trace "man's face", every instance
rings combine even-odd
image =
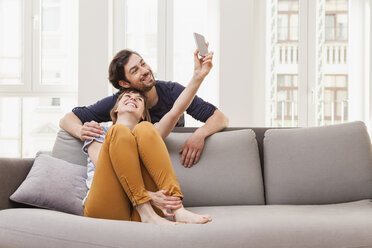
[[[132,54],[129,58],[128,62],[124,67],[124,69],[127,80],[131,87],[141,91],[144,92],[151,90],[152,88],[155,84],[155,80],[152,72],[150,66],[146,64],[144,60],[139,56],[135,54]]]

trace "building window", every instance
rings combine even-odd
[[[292,75],[279,74],[277,77],[277,110],[276,121],[282,126],[297,126],[297,121],[298,119],[297,112],[298,84],[297,80],[298,78],[296,74]]]
[[[278,42],[285,42],[298,41],[298,0],[278,0],[278,13],[277,24]]]
[[[325,19],[325,40],[328,42],[347,42],[348,38],[348,0],[326,0]]]
[[[347,122],[348,120],[348,75],[325,75],[324,96],[324,118],[325,124],[331,124]]]

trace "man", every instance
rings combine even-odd
[[[115,88],[120,90],[124,88],[134,88],[144,92],[147,98],[147,106],[149,109],[152,123],[156,123],[172,108],[173,104],[185,87],[177,83],[155,80],[151,69],[139,54],[130,50],[121,50],[114,58],[110,64],[109,69],[109,80]],[[198,120],[205,122],[203,126],[197,129],[186,141],[180,150],[181,156],[181,162],[185,167],[189,167],[198,162],[201,153],[204,146],[205,138],[216,132],[221,130],[228,125],[228,120],[226,116],[213,105],[204,101],[200,98],[196,96],[186,112]],[[66,114],[60,121],[60,127],[83,141],[90,140],[103,134],[102,127],[97,123],[102,122],[110,121],[110,111],[114,105],[121,91],[113,95],[102,99],[94,104],[87,107],[76,107],[71,112]],[[193,80],[199,80],[203,81],[211,69],[211,66],[207,66],[195,55]],[[183,117],[178,121],[177,126],[184,126],[184,119]],[[212,52],[206,56],[213,56]]]

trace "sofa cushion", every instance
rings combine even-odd
[[[191,133],[172,133],[164,140],[169,151],[170,157],[184,196],[184,206],[239,205],[264,204],[264,196],[262,174],[256,138],[254,132],[249,129],[245,130],[231,131],[216,133],[206,139],[204,148],[198,163],[194,165],[190,168],[186,168],[181,164],[179,151]]]
[[[363,122],[353,122],[344,124],[319,127],[292,129],[274,129],[266,131],[264,141],[264,171],[266,198],[267,204],[323,204],[347,202],[372,198],[372,152],[370,138]]]
[[[10,197],[11,200],[17,202],[43,208],[61,211],[79,215],[83,215],[83,210],[82,201],[86,194],[87,188],[85,183],[86,177],[86,168],[81,166],[77,165],[43,154],[38,154],[30,171],[26,178],[20,186]]]
[[[86,166],[87,164],[87,157],[82,151],[83,142],[80,140],[72,136],[68,133],[62,129],[58,132],[57,136],[52,152],[52,156],[57,158],[62,159],[71,163]]]
[[[52,211],[36,209],[12,209],[0,211],[0,247],[56,248],[69,247],[80,248],[97,247],[117,247],[186,248],[204,248],[208,247],[219,248],[238,248],[245,247],[266,248],[270,247],[301,248],[320,247],[335,248],[346,247],[351,248],[372,247],[372,202],[368,200],[349,203],[312,206],[294,206],[282,205],[260,206],[228,206],[188,208],[192,211],[201,214],[210,214],[213,219],[210,223],[198,225],[157,226],[150,224],[134,222],[97,219],[78,216]]]

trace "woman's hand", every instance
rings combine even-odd
[[[178,197],[169,196],[169,192],[166,190],[160,190],[156,192],[153,192],[147,191],[151,199],[150,203],[155,207],[161,210],[165,216],[174,216],[174,215],[173,211],[167,211],[170,210],[174,210],[178,209],[182,207],[182,202],[180,198]]]
[[[197,48],[196,51],[194,53],[194,75],[202,80],[207,76],[213,66],[212,59],[213,61],[213,52],[209,52],[203,57],[199,58],[198,54],[199,52],[199,50]],[[207,41],[207,47],[209,47],[209,43]]]

